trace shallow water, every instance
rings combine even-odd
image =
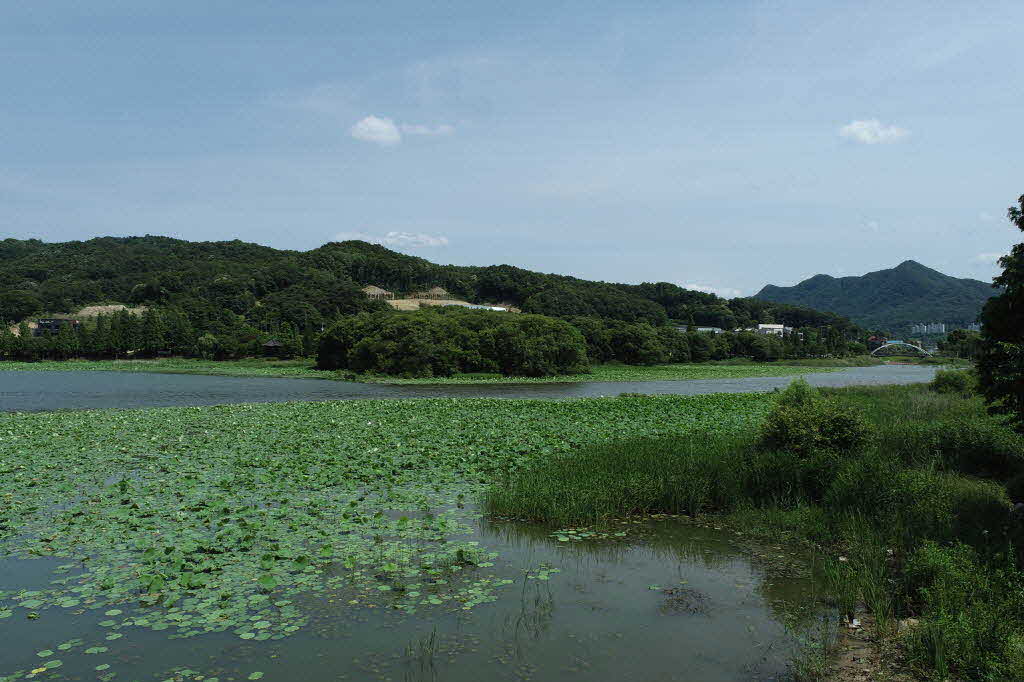
[[[738,393],[768,391],[788,385],[794,377],[758,377],[752,378],[672,381],[489,385],[432,385],[396,386],[310,379],[250,378],[172,374],[84,371],[38,372],[0,371],[0,411],[46,411],[50,410],[187,406],[239,403],[365,399],[400,399],[434,397],[573,398],[615,395],[625,392],[690,395],[721,392]],[[883,365],[804,375],[812,385],[836,386],[929,382],[936,371],[933,366]]]
[[[229,631],[175,640],[162,633],[135,627],[120,628],[121,639],[105,640],[112,628],[99,626],[102,610],[46,608],[36,620],[26,620],[23,609],[0,621],[0,676],[33,669],[48,660],[61,659],[62,667],[44,675],[48,679],[91,679],[116,671],[117,679],[162,680],[184,667],[210,678],[245,680],[252,672],[264,672],[266,680],[440,680],[457,682],[483,680],[700,680],[705,682],[779,679],[798,641],[794,628],[814,618],[813,584],[803,560],[771,547],[752,551],[733,534],[671,519],[647,522],[630,533],[629,542],[561,542],[544,528],[479,521],[474,538],[499,555],[495,570],[514,582],[501,590],[497,601],[465,611],[443,607],[406,614],[388,608],[389,596],[322,592],[293,598],[300,611],[311,615],[309,623],[287,638],[261,642],[243,641]],[[54,566],[50,560],[0,559],[5,588],[45,587]],[[57,645],[78,638],[83,643],[61,651]],[[108,652],[85,654],[86,647],[107,646]],[[543,565],[559,569],[547,574],[536,570]],[[35,652],[48,649],[55,655],[41,658]]]

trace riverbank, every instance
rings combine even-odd
[[[312,359],[279,360],[253,359],[220,361],[178,358],[136,360],[85,360],[45,361],[28,363],[0,361],[0,370],[25,371],[112,371],[247,377],[321,379],[397,385],[445,385],[512,384],[660,381],[712,379],[733,379],[753,377],[783,377],[830,371],[844,367],[865,366],[860,364],[846,364],[839,361],[797,364],[802,361],[762,363],[705,363],[640,366],[613,364],[594,365],[590,373],[547,377],[508,377],[498,374],[479,374],[409,379],[387,376],[358,375],[346,372],[317,370]]]
[[[263,359],[259,358],[221,361],[186,358],[158,358],[154,359],[91,360],[75,359],[60,361],[51,360],[31,362],[0,361],[0,370],[17,371],[108,371],[203,375],[208,376],[227,376],[269,378],[340,379],[338,373],[315,369],[313,360],[305,358],[291,360]]]
[[[543,384],[597,382],[638,382],[675,381],[799,376],[811,373],[831,372],[837,369],[833,366],[796,366],[779,363],[719,364],[707,363],[642,366],[611,364],[593,365],[589,374],[562,375],[547,377],[509,377],[498,374],[467,374],[448,377],[414,378],[402,378],[387,376],[358,376],[357,380],[367,383],[375,383],[391,385],[432,385]]]

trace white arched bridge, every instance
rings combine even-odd
[[[933,354],[919,346],[903,341],[888,341],[871,352],[871,355],[876,355],[878,352],[888,348],[903,347],[911,348],[928,356],[933,356]]]

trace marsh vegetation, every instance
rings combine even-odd
[[[722,523],[765,538],[806,542],[822,551],[831,600],[849,619],[865,609],[873,616],[880,638],[896,638],[899,622],[916,624],[898,634],[906,664],[919,675],[941,679],[1019,679],[1024,676],[1021,552],[1024,529],[1010,505],[1024,495],[1024,439],[987,412],[981,399],[972,394],[969,373],[952,369],[941,374],[931,386],[859,387],[819,391],[797,381],[781,395],[764,420],[730,432],[635,438],[589,445],[570,455],[538,461],[515,472],[487,492],[486,507],[491,513],[560,525],[601,524],[611,519],[655,513],[714,515]]]

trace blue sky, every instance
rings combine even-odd
[[[997,270],[993,260],[1022,236],[1007,223],[1004,210],[1024,191],[1021,133],[1024,120],[1024,3],[620,2],[277,2],[56,1],[5,3],[0,10],[0,236],[60,241],[104,235],[161,234],[196,240],[238,239],[305,251],[333,239],[366,238],[442,263],[513,265],[610,281],[669,281],[731,295],[755,293],[764,283],[791,284],[815,273],[859,274],[913,259],[956,276],[989,279]]]

